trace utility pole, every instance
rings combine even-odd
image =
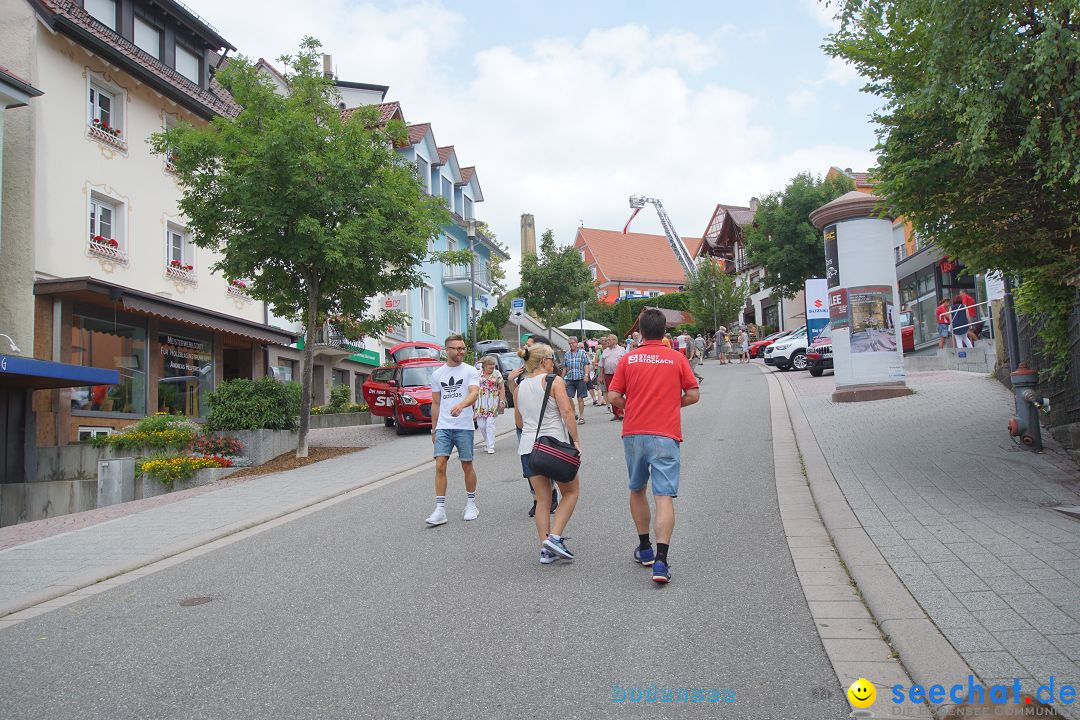
[[[470,259],[470,305],[469,309],[470,329],[470,337],[475,352],[477,339],[476,336],[476,314],[475,310],[476,300],[476,283],[475,279],[476,263],[475,245],[476,235],[476,223],[475,219],[468,219],[467,231],[472,255]]]

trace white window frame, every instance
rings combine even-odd
[[[420,289],[421,319],[421,331],[426,334],[431,336],[435,335],[433,326],[434,322],[434,287],[424,285]]]
[[[649,290],[651,291],[648,291],[648,296],[651,297],[658,297],[664,294],[662,291],[653,290]]]
[[[472,198],[463,195],[463,219],[468,220],[473,219],[475,210]]]
[[[621,297],[625,298],[630,296],[636,293],[635,289],[629,288],[623,288],[620,293]]]
[[[162,37],[162,33],[160,28],[142,17],[138,14],[134,14],[134,18],[133,41],[135,45],[148,54],[155,58],[160,60],[162,54],[161,49]],[[153,38],[148,37],[151,32],[153,34]],[[152,49],[148,48],[147,45],[151,45]],[[147,42],[152,39],[154,42]]]
[[[79,442],[101,436],[110,436],[115,432],[114,428],[103,426],[79,426],[77,435]],[[86,434],[85,438],[82,436]]]
[[[116,0],[84,0],[84,8],[93,18],[115,31],[117,27],[116,14],[117,16],[117,5]],[[111,8],[111,19],[105,19],[109,14]]]
[[[118,237],[118,221],[120,212],[120,204],[112,199],[95,192],[91,194],[89,203],[90,211],[88,216],[89,228],[88,239],[100,235],[106,239],[115,239],[122,247],[123,243],[122,238]],[[108,233],[102,232],[102,210],[107,210],[109,214]]]
[[[180,43],[176,43],[175,48],[175,53],[174,68],[177,72],[197,85],[201,87],[202,59],[197,54]],[[193,78],[181,69],[180,59],[182,51],[195,60],[195,78]]]
[[[96,120],[122,132],[124,129],[122,107],[122,94],[105,84],[92,78],[89,83],[87,95],[88,105],[88,124],[94,125]],[[109,108],[103,112],[108,112],[108,117],[103,117],[101,100],[103,97],[109,99]]]
[[[427,159],[417,154],[416,160],[417,175],[423,189],[426,194],[430,194],[430,176],[431,178],[430,164]]]
[[[460,303],[456,298],[450,297],[447,302],[448,304],[448,328],[450,334],[455,334],[461,332],[460,323]]]
[[[184,226],[172,221],[166,221],[165,238],[165,265],[170,265],[172,260],[176,259],[180,261],[181,266],[190,265],[196,268],[195,247],[191,241],[190,231]],[[180,258],[174,258],[173,253],[176,236],[180,237]]]
[[[597,280],[598,276],[598,270],[596,266],[597,265],[591,265],[590,268],[592,279],[593,281]]]

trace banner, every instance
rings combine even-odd
[[[824,235],[825,261],[825,278],[829,289],[838,287],[840,283],[837,242],[837,226],[835,224],[824,227],[823,231]]]
[[[829,301],[829,320],[833,331],[843,328],[847,328],[849,324],[848,292],[846,288],[839,288],[834,290],[830,290],[828,295]]]
[[[804,289],[807,326],[807,344],[812,344],[813,340],[830,319],[830,311],[827,280],[822,278],[810,278],[805,281]]]

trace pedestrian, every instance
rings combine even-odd
[[[432,439],[436,464],[435,485],[435,510],[425,521],[430,527],[447,523],[445,508],[447,482],[447,464],[452,451],[456,446],[463,471],[467,496],[463,520],[475,520],[479,515],[476,499],[477,479],[473,465],[474,421],[473,407],[479,392],[479,373],[473,366],[463,363],[467,346],[462,336],[455,333],[446,338],[444,346],[448,361],[433,372],[431,378],[432,408]]]
[[[662,342],[666,347],[670,348],[675,349],[673,339],[670,333],[666,333],[663,338]],[[640,348],[641,343],[639,343]]]
[[[953,297],[953,303],[951,307],[951,326],[955,347],[960,348],[973,348],[973,343],[968,334],[969,330],[969,316],[961,295],[958,294]]]
[[[740,349],[740,363],[750,363],[749,350],[749,335],[745,326],[741,326],[737,341]]]
[[[652,580],[658,583],[668,583],[671,577],[668,554],[675,520],[674,499],[678,494],[680,474],[681,408],[696,403],[699,398],[698,385],[685,357],[661,344],[665,322],[664,314],[654,309],[645,309],[639,317],[639,325],[645,339],[641,347],[621,358],[607,393],[609,404],[626,410],[622,434],[629,479],[630,507],[639,542],[633,553],[634,560],[645,566],[652,566]],[[650,508],[646,492],[650,479],[656,508],[654,526],[657,545],[655,555],[650,540]]]
[[[519,442],[522,436],[522,419],[517,409],[518,402],[517,395],[520,384],[526,377],[524,364],[507,374],[506,381],[510,387],[515,409],[515,426],[516,436]],[[531,508],[528,512],[529,517],[535,517],[536,503],[535,494],[530,479],[533,474],[529,465],[528,456],[520,456],[522,475],[528,485],[530,493],[533,497]],[[517,353],[520,357],[524,357],[524,353],[537,343],[550,344],[545,337],[537,336],[530,336],[526,342],[525,347]],[[559,503],[558,494],[554,480],[550,483],[552,489],[550,507],[551,515],[555,512]]]
[[[478,396],[474,410],[477,420],[477,427],[483,434],[487,454],[494,454],[495,433],[497,417],[502,414],[505,409],[505,391],[503,378],[497,367],[497,358],[493,355],[487,355],[482,360],[482,370],[480,376]]]
[[[522,421],[522,434],[518,444],[524,466],[538,436],[548,436],[564,442],[572,442],[580,453],[580,444],[571,401],[566,391],[567,381],[554,374],[553,351],[549,345],[537,344],[522,353],[526,377],[518,386],[515,408]],[[559,558],[574,560],[574,554],[566,547],[564,533],[577,502],[579,491],[579,479],[576,475],[572,480],[560,483],[562,498],[553,518],[540,512],[534,515],[540,546],[540,564],[550,564]],[[541,475],[531,475],[530,481],[540,506],[550,501],[552,490],[552,479]]]
[[[703,377],[698,373],[696,369],[703,361],[705,353],[706,344],[705,340],[700,333],[690,341],[691,351],[690,364],[692,370],[697,378],[699,383],[703,381]]]
[[[577,424],[585,424],[585,398],[588,397],[587,382],[591,368],[587,354],[578,346],[578,339],[574,336],[568,337],[570,349],[564,354],[563,363],[565,370],[564,378],[567,392],[571,398],[577,398]]]
[[[605,352],[602,357],[605,391],[609,389],[620,360],[628,352],[616,343],[614,336],[610,336],[609,348]],[[622,421],[624,414],[622,408],[612,405],[612,421]]]
[[[598,343],[590,358],[591,378],[591,383],[590,392],[593,396],[593,405],[602,407],[606,405],[604,397],[604,380],[601,359],[603,354],[607,348],[609,336],[604,336]]]
[[[965,308],[968,319],[967,336],[970,339],[973,347],[978,337],[979,332],[981,332],[981,324],[978,317],[978,311],[973,297],[967,293],[966,289],[961,289],[960,296]]]
[[[943,349],[947,341],[951,334],[951,314],[949,298],[946,296],[936,308],[936,314],[939,342],[939,349]]]
[[[728,329],[722,325],[717,329],[716,340],[716,357],[720,364],[728,364],[727,352],[729,351],[729,346],[727,338]]]

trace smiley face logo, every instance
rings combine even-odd
[[[870,707],[874,702],[876,698],[876,690],[875,686],[864,678],[860,678],[851,685],[847,691],[847,695],[850,702],[854,707],[862,709]]]

